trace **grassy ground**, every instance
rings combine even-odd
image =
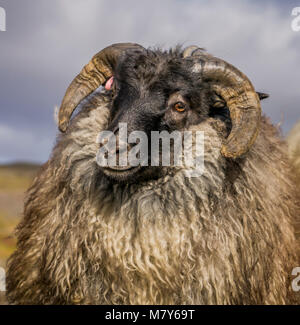
[[[30,164],[13,164],[15,165],[0,166],[0,267],[5,268],[7,258],[11,255],[15,248],[16,242],[14,235],[14,229],[19,222],[22,214],[24,195],[24,193],[31,183],[37,172],[39,166]],[[0,293],[0,304],[4,302],[3,293]]]

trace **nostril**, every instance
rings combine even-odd
[[[112,131],[115,136],[118,137],[119,133],[119,126],[118,124],[115,128],[114,127]]]
[[[128,152],[132,149],[135,144],[127,144],[127,150]]]
[[[110,142],[110,138],[104,138],[99,145],[100,145],[100,149],[106,146],[105,150],[103,153],[103,157],[107,160],[111,157],[115,157],[117,166],[121,165],[122,166],[128,165],[128,155],[130,151],[136,144],[129,144],[127,141],[120,138],[118,132],[114,134],[114,140]]]
[[[107,138],[103,139],[100,143],[100,148],[101,148],[106,145],[109,141],[109,140],[110,139]]]

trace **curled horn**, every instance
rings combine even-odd
[[[112,76],[113,70],[120,56],[124,51],[137,49],[140,50],[144,48],[138,44],[130,43],[118,43],[107,47],[95,55],[89,63],[84,67],[80,73],[72,82],[68,88],[62,102],[59,112],[59,128],[61,132],[65,132],[67,128],[73,112],[82,100],[88,96],[108,79]]]
[[[195,46],[191,46],[184,50],[183,55],[184,59],[190,57],[196,60],[193,66],[193,71],[201,74],[203,81],[212,83],[213,90],[224,99],[229,109],[232,123],[232,129],[230,134],[223,145],[221,151],[222,155],[229,158],[238,158],[247,152],[254,143],[260,129],[261,113],[261,109],[259,97],[250,81],[243,73],[233,66],[223,60],[214,57]]]

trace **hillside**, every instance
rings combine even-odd
[[[5,267],[6,260],[15,248],[15,243],[16,243],[13,232],[21,217],[23,207],[24,193],[31,183],[39,168],[39,165],[24,163],[15,163],[17,164],[5,165],[0,165],[0,267]],[[3,293],[1,302],[1,293],[0,295],[0,304],[3,303]]]

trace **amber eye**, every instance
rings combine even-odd
[[[184,106],[186,105],[182,102],[178,102],[174,104],[174,109],[179,112],[184,112],[186,107]]]

